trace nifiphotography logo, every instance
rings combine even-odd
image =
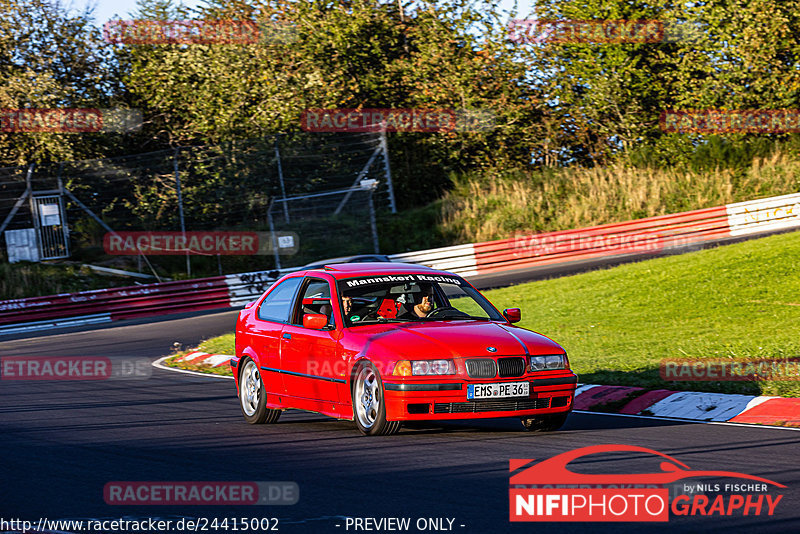
[[[611,444],[579,448],[531,465],[532,459],[513,459],[509,460],[510,480],[510,521],[631,522],[668,522],[671,514],[677,516],[772,516],[784,495],[768,493],[770,489],[787,487],[780,483],[756,476],[732,471],[694,470],[678,460],[655,450],[636,446]],[[615,452],[642,453],[661,457],[660,472],[629,474],[585,474],[572,471],[566,466],[574,460],[597,454]],[[691,478],[724,479],[713,483],[686,480]]]

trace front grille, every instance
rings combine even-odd
[[[491,378],[495,377],[497,372],[496,369],[495,360],[487,358],[481,358],[479,359],[470,359],[466,360],[467,375],[472,378]]]
[[[528,399],[516,400],[512,399],[494,400],[482,400],[466,402],[444,403],[435,403],[434,408],[434,414],[457,413],[473,413],[499,411],[516,411],[538,409],[544,409],[549,407],[550,398],[541,398],[539,399]]]
[[[522,376],[525,372],[525,359],[521,357],[511,357],[498,359],[499,376],[504,378],[511,377],[517,377]]]

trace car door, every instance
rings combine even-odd
[[[296,293],[302,281],[302,277],[284,279],[279,285],[273,288],[261,302],[253,317],[249,330],[252,337],[253,347],[259,357],[262,378],[267,393],[283,393],[283,384],[280,373],[280,341],[283,327],[288,320],[292,311]]]
[[[339,402],[338,385],[345,383],[343,362],[337,362],[338,351],[338,340],[341,326],[332,309],[330,280],[314,277],[307,277],[302,285],[292,318],[283,328],[281,339],[281,367],[284,372],[282,376],[286,394],[302,398],[334,402]],[[316,313],[327,310],[322,306],[331,306],[328,327],[318,330],[303,327],[303,316],[307,313]]]

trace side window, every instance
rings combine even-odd
[[[309,314],[323,314],[328,316],[328,324],[333,325],[330,287],[329,282],[321,279],[313,278],[308,278],[304,284],[302,292],[302,297],[298,301],[298,308],[293,316],[293,324],[302,325],[304,315]]]
[[[262,302],[257,313],[258,318],[265,321],[284,322],[288,320],[292,305],[294,296],[302,278],[291,278],[282,282],[279,286],[272,290]]]
[[[330,298],[330,289],[329,284],[327,281],[316,279],[309,279],[308,284],[304,292],[303,298]]]

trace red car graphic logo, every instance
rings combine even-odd
[[[538,463],[510,477],[510,485],[569,484],[667,484],[680,480],[693,477],[719,477],[742,478],[767,483],[782,488],[786,486],[762,477],[730,471],[700,470],[693,470],[687,465],[672,457],[660,452],[643,447],[617,444],[609,444],[584,447],[563,453]],[[638,452],[656,455],[665,459],[660,465],[661,472],[633,474],[591,474],[575,473],[567,468],[568,464],[578,458],[605,452]],[[510,472],[536,461],[532,459],[511,459],[510,464]]]

